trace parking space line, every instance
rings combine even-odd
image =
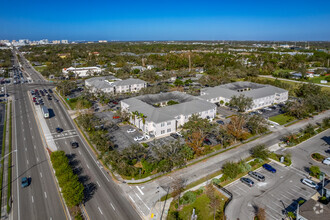
[[[271,207],[266,205],[266,207],[272,210],[279,215],[282,216],[282,213],[279,212]],[[267,212],[267,211],[266,210],[266,212]]]
[[[292,188],[291,190],[292,190],[297,193],[305,197],[306,197],[306,195]]]

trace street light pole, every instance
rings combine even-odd
[[[12,150],[14,151],[10,152],[2,157],[0,160],[1,161],[5,158],[9,156],[11,154],[15,152],[17,152],[17,150]],[[0,168],[2,165],[3,164],[0,164]]]

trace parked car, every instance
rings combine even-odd
[[[183,136],[180,132],[176,132],[176,133],[179,137],[183,137]]]
[[[145,136],[144,134],[144,139],[146,140],[150,139],[150,136],[146,134]]]
[[[301,180],[302,183],[312,188],[317,189],[318,189],[318,185],[316,183],[311,180],[307,178],[305,178]]]
[[[323,160],[323,164],[330,165],[330,157],[327,158]]]
[[[244,178],[244,177],[240,179],[242,183],[243,183],[251,187],[255,184],[254,183],[251,179],[247,178]]]
[[[203,142],[204,142],[204,144],[208,145],[212,145],[212,143],[209,139],[205,138]]]
[[[266,164],[262,165],[263,168],[270,172],[275,173],[276,173],[276,169],[272,167],[272,166],[268,164]]]
[[[77,148],[79,146],[77,142],[75,141],[71,141],[70,144],[72,148]]]
[[[219,123],[217,124],[224,125],[224,121],[220,120],[219,120],[215,122]]]
[[[28,186],[29,186],[29,178],[25,177],[24,176],[21,180],[21,187],[24,188]]]
[[[180,137],[175,133],[171,133],[170,136],[176,139]]]
[[[113,119],[119,119],[121,117],[119,116],[113,116]]]
[[[127,133],[132,133],[136,131],[136,129],[132,128],[130,129],[129,130],[128,128]]]
[[[259,181],[264,182],[265,180],[265,176],[260,173],[256,172],[250,171],[248,174],[253,178]]]
[[[56,130],[57,133],[60,133],[64,130],[61,128],[57,127]]]
[[[135,138],[134,136],[134,141],[141,141],[145,138],[142,136],[136,136]]]

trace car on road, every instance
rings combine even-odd
[[[240,179],[242,183],[243,183],[251,187],[254,186],[254,183],[251,179],[243,177],[243,178]]]
[[[272,167],[272,166],[268,164],[265,164],[261,166],[263,167],[263,168],[272,173],[276,173],[276,169]]]
[[[134,141],[141,141],[145,138],[142,136],[136,136],[135,138],[134,136]]]
[[[28,186],[29,186],[29,178],[25,177],[24,176],[21,180],[21,187],[24,188]]]
[[[77,142],[75,141],[71,141],[70,144],[72,148],[77,148],[79,146]]]
[[[57,127],[56,130],[57,133],[60,133],[64,130],[61,128]]]
[[[251,171],[248,173],[248,175],[257,180],[263,182],[265,181],[265,176],[260,173]]]
[[[131,128],[127,130],[127,133],[132,133],[136,131],[136,129],[132,128]]]
[[[53,93],[54,92],[50,89],[48,89],[49,93]]]
[[[317,189],[318,189],[318,185],[316,183],[311,180],[307,178],[305,178],[301,180],[302,183],[312,188]]]
[[[145,141],[146,140],[150,139],[150,136],[146,134],[144,136]]]
[[[329,157],[325,159],[324,159],[322,163],[328,165],[330,165],[330,157]]]

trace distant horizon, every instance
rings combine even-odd
[[[19,38],[15,38],[17,39],[0,39],[1,40],[8,40],[11,42],[14,40],[16,41],[21,40],[28,40],[33,42],[42,40],[47,39],[50,43],[57,40],[59,41],[63,40],[67,40],[70,42],[92,42],[103,43],[98,41],[106,41],[107,43],[112,42],[270,42],[284,42],[296,43],[309,42],[330,42],[330,40],[221,40],[193,40],[105,40],[107,39],[99,40],[80,40],[60,39],[51,39],[43,38],[37,39]]]
[[[60,0],[55,3],[38,0],[27,3],[21,0],[17,0],[14,5],[11,1],[5,1],[1,4],[4,9],[0,15],[0,39],[66,39],[72,41],[76,39],[84,39],[84,41],[98,41],[94,39],[111,39],[115,41],[165,41],[203,41],[227,40],[232,41],[330,41],[330,1],[322,0],[315,0],[311,3],[307,0],[295,0],[287,1],[281,0],[274,2],[256,0],[252,2],[240,0],[233,2],[208,0],[201,2],[196,0],[184,1],[169,0],[165,2],[158,2],[147,0],[140,2],[129,0],[124,2],[100,0],[95,2],[72,0],[68,1]]]

